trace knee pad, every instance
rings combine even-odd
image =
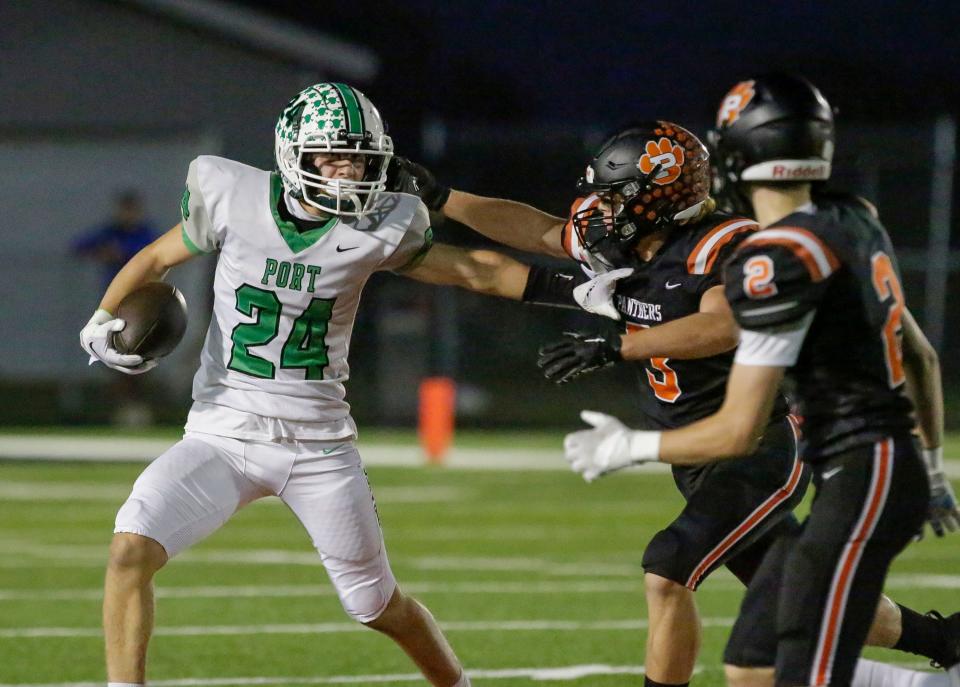
[[[331,580],[335,587],[344,611],[353,619],[362,623],[368,623],[377,619],[385,610],[396,588],[396,582],[383,551],[367,561],[349,561],[324,557],[324,563]]]

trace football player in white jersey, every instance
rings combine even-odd
[[[343,83],[320,83],[304,90],[286,106],[276,126],[276,173],[204,155],[191,162],[181,206],[183,221],[131,259],[110,284],[96,312],[81,333],[82,346],[94,359],[129,375],[147,371],[158,363],[112,349],[109,335],[125,325],[112,315],[125,295],[196,255],[217,250],[213,314],[193,384],[193,400],[183,439],[145,468],[117,515],[107,568],[103,614],[109,683],[142,686],[153,619],[152,577],[170,558],[215,531],[243,506],[269,494],[283,499],[304,526],[318,551],[348,615],[390,637],[406,651],[430,683],[444,687],[469,685],[469,680],[427,608],[399,590],[388,563],[373,499],[354,442],[357,431],[344,398],[349,342],[361,291],[371,273],[387,269],[426,282],[457,285],[480,292],[521,299],[529,268],[496,253],[433,245],[426,206],[414,195],[385,192],[386,169],[393,149],[377,110],[363,94]]]

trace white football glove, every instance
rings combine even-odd
[[[622,268],[600,274],[589,281],[574,288],[573,293],[574,298],[581,308],[589,312],[607,317],[616,320],[620,320],[621,316],[614,305],[612,300],[617,281],[633,274],[634,270],[630,268]]]
[[[923,456],[927,469],[930,486],[930,496],[927,519],[936,536],[943,537],[947,531],[952,532],[960,530],[960,510],[956,496],[952,487],[944,472],[942,453],[942,446],[934,449],[923,449]]]
[[[157,360],[145,360],[142,356],[134,354],[121,354],[112,347],[110,341],[112,333],[123,330],[125,321],[116,318],[106,310],[98,309],[80,333],[81,346],[90,356],[88,364],[92,365],[98,361],[110,368],[131,375],[141,374],[154,368],[160,362]]]
[[[631,430],[616,418],[600,412],[583,410],[580,415],[582,420],[588,424],[592,425],[593,429],[577,431],[566,435],[564,442],[565,457],[574,472],[581,474],[586,482],[590,482],[598,477],[633,464],[658,461],[661,432]]]

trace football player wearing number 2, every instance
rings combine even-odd
[[[183,439],[153,462],[137,480],[118,513],[107,568],[103,609],[108,678],[115,685],[142,685],[153,618],[152,577],[168,560],[222,526],[236,511],[257,498],[275,494],[287,504],[312,538],[347,614],[388,636],[405,650],[432,685],[465,687],[470,681],[428,610],[400,591],[390,569],[372,496],[354,441],[357,432],[344,397],[349,341],[362,287],[373,272],[387,269],[425,282],[457,285],[485,293],[519,299],[527,281],[528,267],[495,253],[433,245],[427,210],[414,195],[384,192],[386,170],[393,148],[376,109],[362,93],[344,84],[322,83],[303,90],[283,111],[275,130],[276,174],[217,157],[202,156],[191,162],[181,206],[182,222],[129,261],[109,286],[97,312],[80,335],[85,351],[106,364],[127,373],[143,373],[156,362],[121,355],[110,347],[109,334],[124,327],[111,314],[125,295],[197,254],[217,251],[214,310],[193,386],[193,399]]]
[[[801,529],[781,537],[765,557],[749,588],[725,652],[728,682],[737,687],[768,685],[847,685],[855,682],[894,685],[919,680],[946,686],[960,678],[960,667],[930,677],[856,658],[868,636],[890,562],[929,519],[937,532],[957,526],[956,500],[941,468],[942,403],[935,355],[905,307],[892,246],[872,207],[856,198],[812,194],[811,181],[828,179],[833,145],[832,111],[820,92],[802,78],[775,74],[737,84],[723,104],[714,138],[720,179],[757,219],[762,229],[745,238],[724,268],[725,296],[742,331],[722,406],[710,416],[677,430],[632,432],[610,416],[586,415],[595,428],[574,433],[565,439],[566,456],[577,471],[599,474],[633,463],[656,461],[691,467],[752,452],[776,408],[785,371],[793,377],[803,413],[806,445],[802,458],[813,468],[817,496]],[[935,624],[947,632],[932,657],[945,668],[960,662],[959,614],[942,621],[897,608],[902,630],[895,635],[896,647],[920,653],[924,635],[936,639]],[[927,469],[911,434],[914,422],[905,388],[910,391],[916,406]]]
[[[569,222],[514,201],[479,196],[441,186],[426,168],[395,157],[391,184],[420,193],[427,205],[497,241],[522,250],[574,258],[593,279],[575,288],[548,268],[533,267],[524,300],[557,303],[575,298],[582,308],[625,322],[626,335],[574,334],[541,350],[540,364],[548,378],[564,383],[592,370],[632,361],[639,373],[637,403],[650,428],[671,429],[705,417],[720,409],[737,339],[737,327],[723,293],[721,267],[737,246],[759,228],[753,219],[717,211],[709,194],[708,155],[701,142],[686,129],[670,122],[656,121],[635,125],[612,136],[601,147],[578,186],[586,195],[574,202]],[[695,598],[697,587],[723,564],[747,585],[773,540],[800,527],[790,512],[803,496],[808,477],[798,458],[795,431],[784,400],[780,396],[754,452],[737,460],[690,467],[674,466],[674,480],[687,502],[679,515],[650,541],[642,555],[649,622],[645,661],[646,687],[683,686],[691,680],[700,644],[701,629]],[[869,640],[879,646],[892,646],[900,633],[899,608],[885,599],[878,609],[876,627]],[[924,618],[918,650],[932,657],[943,657],[943,631],[934,618]],[[580,471],[590,481],[604,471],[589,465]],[[903,633],[908,639],[918,634],[909,628]]]

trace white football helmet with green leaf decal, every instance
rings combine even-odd
[[[323,82],[304,89],[286,106],[277,123],[275,131],[275,156],[278,172],[288,194],[328,213],[340,216],[362,217],[371,207],[378,193],[384,190],[388,163],[393,154],[393,145],[378,111],[366,96],[358,90],[342,83]],[[360,153],[366,156],[365,174],[360,181],[323,177],[310,162],[308,156],[316,153]]]

